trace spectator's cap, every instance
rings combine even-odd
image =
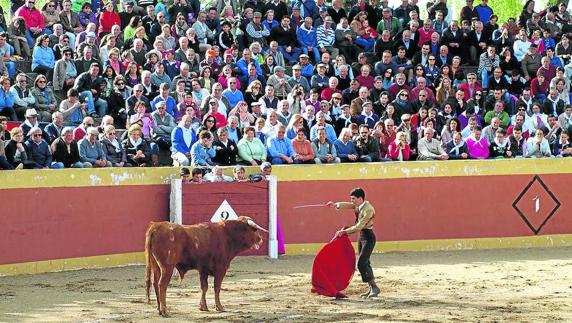
[[[298,57],[301,58],[309,59],[309,56],[306,54],[302,54]]]
[[[326,16],[324,20],[325,23],[333,23],[333,21],[332,17],[328,16]]]
[[[293,64],[292,70],[301,70],[302,68],[299,64],[295,64],[294,66]]]
[[[212,103],[218,103],[218,100],[216,98],[212,98],[209,100],[209,104]]]
[[[87,32],[86,35],[87,38],[96,38],[96,36],[95,32]]]
[[[261,13],[257,11],[258,12],[254,12],[253,17],[257,18],[261,18],[262,16],[262,14]]]
[[[391,12],[391,9],[387,7],[383,8],[382,12]]]
[[[327,8],[325,7],[321,7],[319,11],[321,13],[327,12]]]
[[[154,49],[150,51],[145,54],[145,58],[148,59],[153,55],[156,55],[158,59],[162,58],[162,56],[160,52],[158,50]]]
[[[251,107],[257,106],[261,106],[261,103],[257,101],[251,103]]]
[[[214,50],[210,49],[211,50],[207,50],[206,55],[206,56],[210,56],[212,57],[216,56],[216,52]]]
[[[263,162],[260,167],[261,170],[265,170],[271,168],[272,168],[272,166],[270,162]]]
[[[533,42],[530,46],[530,48],[538,48],[538,45],[534,43]]]
[[[87,130],[87,134],[90,135],[99,135],[99,132],[97,128],[95,127],[89,127]]]
[[[360,52],[358,55],[358,58],[367,57],[365,53],[364,52]]]
[[[410,114],[406,114],[408,113],[404,114],[401,116],[401,121],[403,121],[410,120],[411,118]]]
[[[362,103],[362,108],[368,105],[370,105],[371,107],[372,103],[371,101],[366,101]]]
[[[294,5],[292,8],[292,10],[300,10],[300,7],[298,5]]]
[[[317,68],[326,68],[326,65],[323,63],[319,63],[317,66]]]
[[[325,100],[321,100],[320,103],[321,104],[329,105],[331,103],[329,101]]]
[[[285,70],[285,68],[281,66],[276,66],[278,67],[275,67],[274,71],[277,72],[284,72]]]
[[[155,105],[157,108],[160,107],[164,107],[166,106],[166,102],[164,101],[160,101],[155,104]]]
[[[185,167],[183,168],[181,168],[180,172],[180,176],[190,176],[190,174],[191,174],[189,169]]]
[[[36,109],[32,108],[28,109],[27,108],[25,115],[26,118],[31,117],[37,117],[38,113],[37,113]]]

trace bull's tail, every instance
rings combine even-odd
[[[150,297],[151,280],[153,279],[153,262],[155,261],[152,252],[151,246],[152,240],[152,236],[154,231],[154,227],[153,223],[151,223],[146,233],[145,248],[146,267],[145,274],[145,283],[146,299],[149,304],[151,302]]]

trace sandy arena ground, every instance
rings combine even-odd
[[[337,300],[310,294],[310,275],[313,256],[286,256],[274,261],[262,258],[245,257],[235,259],[224,283],[221,298],[227,312],[219,313],[214,311],[212,280],[207,299],[211,311],[206,313],[198,311],[200,291],[196,272],[189,273],[181,286],[175,277],[168,291],[167,302],[171,317],[167,319],[158,316],[155,304],[149,306],[144,299],[144,266],[136,266],[97,270],[89,270],[15,277],[0,277],[0,322],[104,322],[109,321],[134,322],[406,322],[572,322],[572,248],[544,249],[377,254],[371,258],[383,294],[379,299],[367,300],[356,297],[364,288],[357,273],[347,292],[352,297],[348,300]]]

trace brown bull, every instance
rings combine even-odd
[[[215,223],[203,223],[195,225],[180,225],[167,222],[150,223],[146,236],[145,252],[146,258],[146,292],[147,300],[150,304],[150,288],[152,279],[160,315],[166,316],[166,290],[171,279],[174,268],[178,269],[181,281],[188,270],[195,269],[199,271],[202,294],[200,302],[200,310],[208,311],[205,297],[208,287],[208,276],[214,276],[215,302],[217,311],[224,311],[219,297],[222,281],[233,258],[241,252],[251,248],[259,248],[263,240],[257,230],[268,232],[259,226],[250,217],[242,216],[237,219]]]

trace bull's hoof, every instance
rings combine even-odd
[[[166,310],[162,310],[162,311],[160,310],[159,312],[160,316],[165,317],[165,318],[169,317],[169,315]]]
[[[200,311],[209,311],[208,307],[205,305],[204,306],[202,305],[199,307]]]
[[[220,312],[224,312],[225,310],[223,306],[219,304],[220,305],[216,305],[216,311]]]

